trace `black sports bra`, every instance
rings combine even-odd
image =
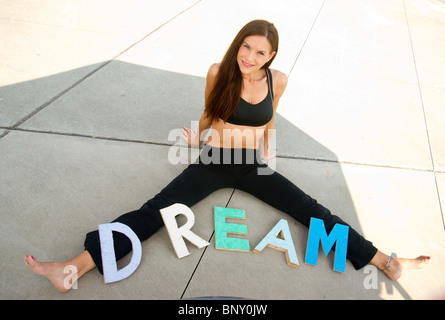
[[[235,111],[226,121],[227,122],[235,125],[252,126],[261,126],[265,125],[272,119],[273,113],[273,86],[271,73],[269,69],[265,69],[267,78],[268,86],[268,94],[265,99],[257,104],[250,104],[240,97],[240,101]]]

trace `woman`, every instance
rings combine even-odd
[[[146,203],[138,210],[127,213],[114,220],[127,225],[135,232],[141,241],[146,240],[164,224],[158,210],[180,202],[190,207],[216,190],[223,188],[236,188],[247,192],[274,207],[288,214],[308,227],[311,216],[324,220],[327,232],[337,223],[348,225],[323,207],[280,174],[271,170],[260,160],[273,157],[269,149],[269,130],[274,129],[274,116],[280,99],[287,85],[287,77],[283,73],[269,68],[278,51],[278,33],[273,24],[262,20],[255,20],[243,27],[233,41],[221,63],[212,65],[208,71],[205,93],[205,109],[199,123],[199,131],[195,132],[187,128],[183,129],[184,134],[182,138],[190,145],[196,146],[202,144],[201,137],[211,128],[210,134],[198,160],[187,168],[157,195]],[[415,259],[392,258],[381,252],[350,227],[347,257],[357,270],[370,263],[382,270],[392,280],[400,278],[403,268],[422,268],[430,257],[422,256]],[[71,289],[64,284],[64,266],[73,265],[77,268],[79,278],[94,267],[103,273],[98,230],[87,234],[85,242],[85,251],[71,261],[63,262],[39,262],[31,256],[25,256],[25,263],[37,274],[46,276],[58,290],[64,292]],[[117,232],[114,239],[116,259],[120,259],[131,251],[131,241],[125,236]],[[266,169],[262,174],[259,169]]]

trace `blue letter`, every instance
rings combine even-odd
[[[332,248],[335,242],[337,242],[335,251],[334,266],[335,271],[345,272],[345,267],[348,239],[349,227],[341,224],[336,224],[332,230],[329,236],[327,235],[323,220],[315,218],[311,218],[305,262],[309,264],[316,265],[317,261],[319,246],[320,241],[321,241],[326,257]]]

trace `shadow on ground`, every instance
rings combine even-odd
[[[247,212],[251,246],[255,246],[281,217],[290,223],[301,266],[298,270],[287,266],[283,254],[270,249],[260,254],[216,252],[213,243],[206,251],[192,249],[192,257],[185,262],[176,259],[164,227],[144,245],[143,259],[139,268],[130,278],[115,284],[105,285],[97,272],[90,273],[79,281],[79,289],[64,295],[57,294],[48,282],[31,274],[23,264],[22,256],[32,253],[43,260],[69,259],[81,251],[85,233],[123,213],[137,208],[185,168],[185,165],[171,165],[167,158],[168,148],[176,142],[167,140],[169,132],[199,119],[203,108],[205,78],[166,71],[120,61],[110,61],[0,88],[0,175],[2,179],[0,209],[2,217],[1,233],[6,240],[0,244],[4,261],[12,261],[7,266],[2,262],[1,298],[52,299],[104,298],[131,299],[177,299],[181,297],[214,296],[239,296],[262,299],[380,299],[379,291],[385,288],[387,292],[397,291],[407,300],[411,296],[396,282],[391,282],[379,273],[378,290],[365,289],[363,283],[368,275],[361,271],[355,271],[349,263],[344,274],[332,272],[333,254],[324,259],[321,251],[317,268],[303,264],[308,232],[285,215],[238,191],[222,190],[192,208],[198,221],[204,214],[208,216],[195,225],[195,231],[212,239],[213,225],[212,211],[214,206],[226,205],[243,208]],[[278,114],[276,118],[277,138],[277,170],[362,233],[360,221],[335,154],[303,132]],[[219,287],[211,292],[214,283]]]

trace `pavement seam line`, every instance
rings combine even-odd
[[[183,297],[187,290],[194,276],[194,275],[198,268],[205,254],[208,247],[209,246],[206,246],[203,251],[187,283],[182,294],[181,295],[180,299],[183,299]],[[232,192],[225,206],[227,208],[234,193],[236,189],[234,187],[232,191]],[[210,243],[215,233],[215,231],[214,229],[208,241]]]
[[[403,0],[403,5],[408,34],[409,36],[411,50],[414,67],[421,106],[424,120],[424,124],[427,138],[429,151],[430,155],[430,159],[432,164],[432,170],[434,177],[435,184],[442,221],[443,227],[445,232],[445,220],[444,213],[442,207],[437,179],[433,153],[432,150],[430,138],[427,118],[423,99],[422,90],[420,83],[418,71],[415,54],[409,22],[408,15],[406,9],[406,5],[405,0]]]
[[[289,72],[288,77],[288,78],[290,77],[295,66],[299,58],[299,57],[303,50],[309,37],[312,32],[313,28],[315,25],[318,19],[320,13],[326,1],[327,0],[324,0],[320,7],[318,12],[304,41],[292,66]]]
[[[111,137],[97,136],[82,134],[40,130],[20,128],[16,128],[0,126],[0,129],[3,129],[11,131],[26,132],[31,133],[55,135],[70,137],[74,137],[98,140],[111,141],[127,143],[134,143],[170,147],[175,146],[175,143],[170,143],[146,140],[130,139]],[[426,172],[445,173],[445,171],[428,169],[419,167],[405,166],[398,166],[386,164],[370,163],[339,160],[311,157],[284,155],[277,154],[276,158],[284,159],[313,161],[342,164],[362,166],[383,168],[415,171],[422,172]],[[180,148],[190,148],[187,146],[180,146]]]
[[[150,36],[174,20],[181,15],[189,10],[203,0],[198,0],[191,5],[175,15],[154,29],[137,41],[125,49],[109,60],[103,63],[95,69],[90,72],[74,83],[67,88],[63,90],[58,94],[53,97],[49,100],[38,107],[15,124],[11,127],[14,129],[21,125],[28,120],[51,104],[70,91],[81,83],[106,66],[110,63],[114,61],[122,55],[139,44],[145,40]],[[7,135],[10,131],[7,131],[1,135],[0,134],[0,139]]]

